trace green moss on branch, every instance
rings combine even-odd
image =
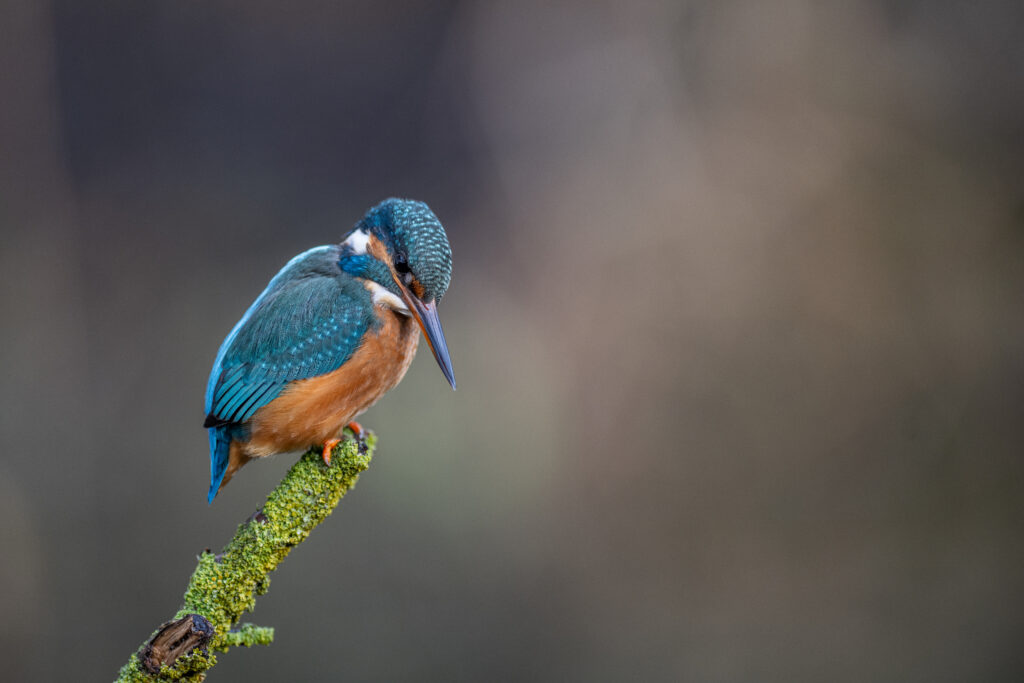
[[[186,590],[183,605],[172,621],[160,627],[120,671],[118,682],[183,681],[203,681],[206,671],[217,662],[213,652],[223,652],[232,647],[271,644],[274,629],[246,624],[236,628],[241,616],[254,608],[256,596],[267,592],[270,580],[269,575],[294,547],[303,541],[317,525],[329,516],[345,493],[354,486],[360,473],[368,468],[376,442],[375,435],[369,434],[362,454],[354,440],[345,440],[334,449],[331,467],[325,466],[317,449],[303,455],[268,498],[262,509],[240,525],[233,539],[219,554],[203,552]]]
[[[247,623],[242,625],[237,629],[228,632],[225,637],[224,642],[225,649],[232,647],[250,647],[256,645],[268,645],[272,643],[274,636],[274,631],[273,627],[263,627]]]

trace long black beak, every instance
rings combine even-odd
[[[450,357],[438,315],[435,301],[423,302],[406,290],[407,295],[406,300],[410,304],[416,318],[426,338],[436,360],[442,372],[454,391],[456,385]]]

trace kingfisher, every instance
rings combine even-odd
[[[456,383],[437,308],[451,280],[452,255],[447,236],[439,220],[424,202],[392,198],[372,207],[337,244],[314,247],[294,257],[276,274],[224,340],[216,357],[205,393],[205,426],[209,431],[211,478],[208,500],[211,504],[221,488],[251,459],[317,446],[326,465],[346,426],[361,438],[365,432],[354,419],[400,382],[414,357],[422,331],[442,373],[454,390]]]

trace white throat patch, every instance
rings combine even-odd
[[[366,288],[371,292],[374,305],[383,305],[403,315],[408,316],[412,314],[403,300],[379,284],[375,282],[367,280],[365,283]]]
[[[359,255],[366,254],[369,240],[369,233],[361,229],[355,229],[341,244],[350,248],[353,253]]]

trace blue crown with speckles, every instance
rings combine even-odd
[[[411,271],[424,288],[426,300],[440,301],[449,286],[452,268],[452,252],[445,232],[439,220],[425,203],[414,200],[389,198],[369,210],[357,227],[364,228],[376,235],[394,253],[404,254]]]

